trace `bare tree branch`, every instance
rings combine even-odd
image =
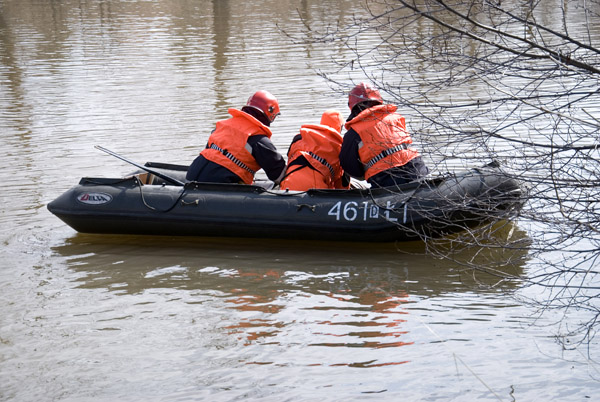
[[[521,211],[516,225],[495,217],[488,226],[466,229],[460,234],[439,242],[423,236],[429,254],[461,264],[463,270],[489,286],[501,288],[508,283],[519,283],[520,289],[514,296],[538,307],[540,313],[557,310],[587,312],[580,324],[570,328],[565,320],[560,337],[568,348],[592,340],[596,333],[600,315],[600,272],[594,268],[600,260],[600,109],[597,102],[600,91],[600,3],[596,0],[570,0],[517,2],[508,0],[366,0],[366,15],[320,30],[311,27],[309,40],[334,42],[345,48],[351,56],[336,59],[331,71],[321,72],[338,91],[345,94],[358,80],[369,80],[406,116],[414,139],[431,166],[438,174],[495,160],[500,162],[508,176],[517,178],[526,185],[529,200]],[[294,38],[300,43],[308,41],[306,36]]]

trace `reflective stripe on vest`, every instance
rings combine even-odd
[[[391,148],[387,149],[383,151],[374,157],[370,160],[364,165],[366,170],[370,168],[375,164],[384,158],[397,152],[402,150],[406,150],[408,148],[408,144],[404,143],[403,143]]]
[[[232,154],[213,143],[213,144],[210,145],[210,148],[218,151],[233,162],[238,166],[254,175],[256,172],[249,167],[244,163],[238,159],[233,155]]]
[[[333,167],[323,158],[317,155],[312,152],[308,151],[307,153],[313,158],[322,164],[326,167],[327,167],[331,175],[331,181],[335,180],[335,171]]]

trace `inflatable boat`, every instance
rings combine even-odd
[[[510,219],[517,214],[524,201],[524,192],[519,182],[505,174],[495,164],[391,188],[335,190],[312,190],[300,192],[271,189],[263,185],[225,184],[185,182],[186,166],[148,162],[143,169],[123,178],[82,178],[78,184],[48,204],[48,209],[76,231],[85,233],[190,236],[271,238],[376,242],[409,241],[439,237],[466,230],[494,220]]]

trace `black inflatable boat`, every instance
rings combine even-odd
[[[509,177],[492,165],[405,185],[398,188],[334,190],[310,190],[306,192],[290,192],[269,189],[260,185],[183,183],[187,166],[153,163],[146,163],[147,171],[141,171],[124,178],[82,178],[78,184],[50,203],[47,208],[75,230],[86,233],[273,238],[378,242],[409,241],[441,236],[465,230],[493,220],[509,219],[515,215],[522,205],[524,195],[519,182]],[[176,179],[174,185],[163,179],[162,175]]]

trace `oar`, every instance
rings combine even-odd
[[[165,180],[175,185],[184,187],[185,183],[161,173],[142,165],[128,159],[100,146],[96,145],[95,148],[114,156],[143,170]]]

